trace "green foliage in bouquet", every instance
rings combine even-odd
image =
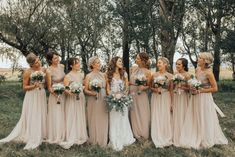
[[[133,102],[133,99],[131,95],[125,96],[127,95],[122,96],[121,98],[117,98],[113,96],[115,95],[107,95],[105,99],[107,103],[107,107],[109,112],[113,109],[114,109],[119,112],[123,112],[122,113],[124,112],[124,108],[125,106],[129,108],[129,106],[130,108]]]

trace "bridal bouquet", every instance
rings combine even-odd
[[[201,81],[200,81],[195,78],[196,77],[192,75],[191,77],[192,78],[188,80],[188,85],[189,83],[190,87],[195,88],[196,90],[200,90],[199,89],[202,85]],[[192,95],[196,95],[195,94],[191,89],[190,92]]]
[[[167,78],[168,80],[167,76],[159,76],[155,77],[153,82],[154,84],[154,88],[159,88],[160,91],[157,93],[161,94],[161,88],[165,88],[166,90],[167,86]]]
[[[31,81],[33,82],[37,82],[42,83],[43,80],[45,75],[42,71],[37,71],[33,72],[30,76]],[[41,89],[39,86],[39,91]]]
[[[57,104],[60,104],[60,97],[63,93],[65,90],[65,86],[63,84],[59,83],[55,84],[53,84],[52,87],[55,93],[56,95],[57,93]]]
[[[99,80],[98,79],[94,79],[90,81],[90,85],[91,89],[98,93],[99,93],[101,89]],[[97,100],[97,95],[96,98]]]
[[[142,73],[140,74],[138,74],[135,79],[135,83],[137,86],[146,85],[147,84],[147,80],[146,76]],[[138,94],[141,94],[141,91],[138,91]]]
[[[177,89],[181,87],[181,83],[184,82],[185,82],[185,77],[180,74],[175,74],[172,79],[173,80],[173,84],[176,86],[175,93],[179,92],[177,93],[181,94],[181,91]]]
[[[69,87],[70,91],[75,94],[76,94],[76,100],[79,100],[80,99],[79,94],[82,92],[83,88],[82,84],[76,82],[72,82]]]
[[[131,95],[116,94],[113,94],[106,96],[105,100],[106,100],[108,108],[109,113],[112,109],[115,109],[116,111],[124,113],[124,107],[125,107],[129,108],[132,104],[133,103],[133,99]]]

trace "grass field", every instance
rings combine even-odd
[[[40,147],[34,150],[29,151],[23,150],[24,144],[20,143],[16,143],[12,142],[0,145],[0,157],[67,157],[86,156],[91,157],[122,156],[131,156],[136,157],[141,156],[145,157],[149,156],[164,157],[162,156],[171,157],[235,157],[235,82],[229,81],[223,81],[219,84],[222,90],[214,95],[215,101],[222,110],[226,114],[226,118],[220,118],[220,123],[223,130],[225,134],[229,141],[229,145],[219,146],[215,146],[212,148],[199,150],[178,148],[171,146],[166,148],[156,149],[151,141],[139,142],[127,147],[121,152],[116,152],[109,148],[101,148],[97,146],[93,146],[86,144],[79,146],[74,146],[70,149],[66,150],[56,145],[47,144],[43,143]],[[19,82],[6,82],[0,85],[0,139],[1,139],[8,135],[13,128],[16,124],[21,114],[21,110],[24,93]]]

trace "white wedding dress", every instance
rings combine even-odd
[[[133,136],[128,116],[128,108],[124,108],[124,113],[120,112],[119,112],[114,109],[110,112],[110,119],[109,124],[110,122],[109,129],[109,140],[110,138],[109,144],[114,150],[119,151],[123,149],[123,147],[131,144],[135,142],[135,138]],[[112,82],[111,83],[111,93],[116,93],[121,92],[124,87],[124,83],[123,81],[119,79],[119,80],[113,78]]]

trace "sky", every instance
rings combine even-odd
[[[0,58],[0,68],[11,68],[12,62],[10,60],[2,58]],[[25,57],[20,57],[19,62],[18,62],[20,66],[25,67],[29,67],[26,61]]]
[[[11,68],[12,62],[10,60],[2,58],[0,58],[0,68]],[[21,58],[20,56],[19,62],[18,60],[19,65],[26,68],[29,67],[26,61],[26,59],[23,55]],[[176,54],[174,57],[174,61],[175,61],[182,56],[178,55],[180,54]]]

